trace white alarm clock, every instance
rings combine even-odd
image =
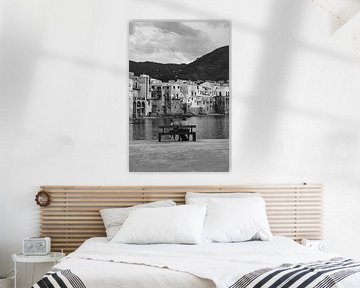
[[[317,250],[323,252],[327,252],[328,248],[328,244],[327,241],[323,240],[313,240],[303,239],[301,242],[301,244],[312,249]]]
[[[49,237],[39,238],[41,237],[31,237],[23,240],[23,247],[22,251],[24,255],[45,255],[49,253],[51,248],[51,238]]]

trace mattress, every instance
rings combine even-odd
[[[305,263],[312,263],[313,267],[321,265],[317,261],[330,261],[330,259],[338,259],[336,255],[316,251],[301,245],[285,237],[274,237],[273,241],[253,241],[238,243],[206,243],[198,245],[179,245],[169,244],[147,245],[113,244],[102,238],[91,238],[75,251],[66,257],[58,264],[54,268],[59,271],[70,271],[83,282],[83,286],[77,287],[117,287],[126,288],[131,287],[150,288],[177,287],[209,288],[216,287],[220,288],[239,287],[275,287],[273,286],[246,286],[237,285],[238,281],[244,278],[247,279],[257,271],[272,273],[272,268],[280,266],[285,271],[289,271],[292,264]],[[322,287],[344,287],[355,288],[360,287],[359,263],[355,263],[351,266],[351,273],[332,285]],[[293,266],[296,271],[309,271],[308,267]],[[332,266],[334,262],[320,262]],[[275,284],[282,274],[276,279],[271,279]],[[298,286],[293,287],[307,287],[311,288],[316,286]]]

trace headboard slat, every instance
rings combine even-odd
[[[51,204],[47,207],[41,208],[40,221],[41,236],[50,236],[52,240],[52,250],[57,251],[72,252],[88,238],[99,236],[105,236],[105,231],[99,211],[103,208],[118,207],[127,207],[148,202],[168,199],[172,199],[179,204],[184,204],[186,192],[225,193],[246,192],[259,192],[266,201],[268,217],[273,235],[284,235],[298,241],[304,238],[315,239],[322,238],[323,211],[322,204],[322,186],[313,184],[301,185],[296,185],[222,186],[44,186],[40,187],[51,195]]]

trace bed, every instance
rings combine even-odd
[[[336,259],[337,256],[312,250],[301,245],[286,237],[277,236],[270,242],[255,241],[229,244],[217,243],[194,245],[169,245],[165,244],[153,245],[140,245],[112,244],[103,237],[89,239],[75,252],[53,268],[63,271],[69,270],[81,279],[73,284],[68,284],[64,287],[114,287],[131,288],[136,287],[141,288],[156,287],[163,288],[168,287],[179,288],[192,287],[196,288],[227,287],[248,287],[240,284],[234,285],[237,281],[241,281],[242,277],[252,272],[267,268],[277,267],[286,263],[296,264],[301,263],[312,263],[325,260]],[[360,287],[360,275],[355,273],[338,283],[336,287]],[[39,283],[33,287],[47,287]],[[308,287],[334,287],[324,285]],[[84,285],[79,285],[80,280]]]
[[[51,195],[52,203],[41,210],[41,230],[43,236],[51,236],[53,240],[53,250],[62,249],[71,253],[58,264],[33,287],[123,287],[150,287],[154,288],[171,287],[210,287],[224,288],[247,287],[314,287],[318,288],[333,287],[346,287],[353,288],[360,287],[360,262],[313,250],[298,244],[301,239],[322,239],[322,188],[318,185],[282,185],[280,186],[241,186],[231,187],[227,186],[217,187],[212,186],[178,187],[101,187],[45,186],[41,188]],[[105,230],[98,213],[99,209],[106,207],[128,207],[136,204],[173,198],[179,205],[184,203],[185,193],[190,191],[199,192],[221,193],[258,192],[265,200],[269,222],[274,238],[270,241],[249,241],[237,243],[202,243],[197,245],[167,244],[138,245],[113,243],[105,237]]]

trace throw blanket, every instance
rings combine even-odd
[[[282,265],[276,268],[269,268],[261,269],[245,275],[228,288],[279,288],[283,287],[290,288],[303,288],[307,287],[316,288],[330,288],[340,281],[353,274],[360,272],[360,262],[357,262],[351,259],[339,258],[334,258],[327,261],[320,261],[304,264],[299,264],[295,265],[287,264]]]
[[[351,259],[339,258],[334,258],[327,261],[319,261],[310,263],[293,265],[294,264],[284,264],[276,268],[266,268],[254,271],[243,276],[228,288],[311,288],[330,288],[340,281],[351,275],[360,272],[360,263]],[[34,288],[53,288],[57,287],[66,288],[86,288],[81,279],[69,270],[53,269],[38,282],[31,287]]]
[[[57,287],[66,288],[86,288],[82,281],[78,276],[74,274],[68,269],[64,270],[58,269],[53,268],[50,272],[46,273],[46,274],[42,279],[32,286],[32,288],[59,288]]]

